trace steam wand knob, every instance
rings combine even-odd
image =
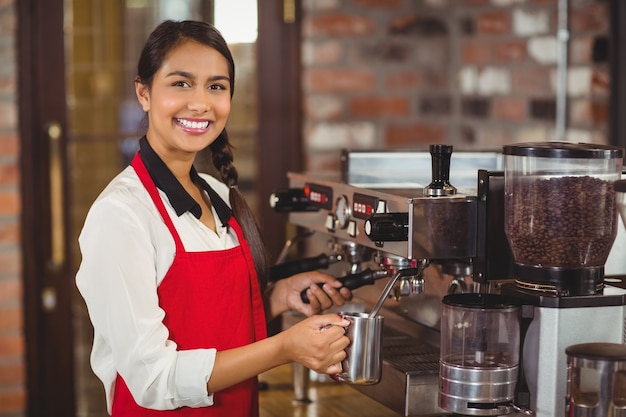
[[[450,163],[453,146],[451,145],[434,144],[429,146],[432,163],[432,182],[424,188],[424,194],[427,196],[440,196],[453,195],[457,192],[456,188],[451,185],[449,181],[450,169]]]

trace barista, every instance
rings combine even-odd
[[[341,305],[352,296],[334,277],[317,272],[298,274],[267,286],[267,258],[255,222],[237,188],[237,173],[225,128],[234,86],[234,62],[223,38],[212,26],[201,22],[164,22],[151,33],[140,57],[135,85],[137,98],[147,116],[148,128],[133,163],[112,180],[91,207],[79,239],[83,259],[75,281],[85,301],[95,330],[91,360],[93,369],[104,385],[109,413],[115,416],[258,416],[257,375],[281,364],[297,362],[320,373],[338,374],[348,341],[343,328],[350,323],[335,314],[313,315],[333,305]],[[266,337],[266,322],[289,309],[311,316],[275,336]],[[197,153],[208,146],[221,180],[198,172],[192,166]],[[308,288],[309,305],[301,302],[300,292]]]

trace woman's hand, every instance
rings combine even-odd
[[[317,271],[311,271],[297,274],[285,279],[282,279],[271,285],[265,293],[266,311],[268,318],[272,318],[288,310],[296,311],[305,315],[310,316],[328,308],[335,306],[342,306],[347,301],[352,300],[352,293],[348,288],[343,288],[341,282],[331,275]],[[301,298],[301,292],[305,289],[310,304],[305,304]],[[323,283],[322,289],[316,284]]]
[[[351,322],[335,314],[325,314],[323,315],[316,315],[305,319],[293,325],[279,334],[283,339],[282,345],[285,352],[290,361],[299,363],[319,373],[336,374],[342,371],[340,362],[346,357],[345,349],[349,344],[349,340],[345,333],[345,329]]]
[[[352,293],[349,289],[342,287],[342,283],[333,276],[317,271],[311,271],[294,275],[289,278],[289,287],[286,296],[286,301],[288,309],[296,311],[309,316],[320,312],[334,306],[342,306],[348,301],[352,299]],[[304,289],[310,303],[306,304],[302,301],[301,293]],[[318,283],[323,283],[321,289]]]

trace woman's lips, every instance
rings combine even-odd
[[[187,131],[194,132],[203,132],[207,130],[211,124],[211,122],[207,120],[192,120],[179,118],[175,118],[175,123],[182,128]]]

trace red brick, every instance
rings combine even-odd
[[[0,331],[13,330],[20,330],[23,323],[21,306],[19,307],[12,307],[0,308]]]
[[[367,8],[381,8],[388,9],[404,7],[406,6],[406,2],[403,0],[353,0],[353,4],[358,7]]]
[[[521,98],[505,97],[496,97],[493,99],[492,112],[492,116],[497,119],[520,122],[522,122],[526,120],[528,114],[527,109],[527,101]]]
[[[19,185],[19,168],[16,164],[12,163],[10,164],[0,164],[0,186],[13,185]]]
[[[0,133],[0,156],[13,156],[13,155],[17,156],[19,153],[19,142],[18,138],[16,134],[4,133]]]
[[[25,370],[24,363],[21,361],[17,362],[11,363],[4,363],[0,364],[0,386],[4,385],[7,386],[19,384],[23,384],[25,381]]]
[[[551,68],[543,66],[538,66],[534,67],[515,67],[511,68],[512,92],[515,93],[530,95],[542,95],[551,94]]]
[[[475,65],[486,64],[491,61],[491,45],[489,42],[478,40],[471,40],[463,43],[461,47],[461,53],[462,63],[468,65]]]
[[[9,302],[13,302],[17,300],[21,300],[22,296],[22,286],[20,282],[16,279],[17,280],[0,280],[0,304]]]
[[[408,116],[410,112],[410,105],[408,99],[405,97],[362,97],[352,99],[350,105],[350,109],[352,116],[361,117],[373,117],[396,116]]]
[[[491,34],[498,35],[511,33],[511,17],[509,13],[504,11],[497,11],[495,12],[490,12],[479,15],[476,20],[476,29],[479,34]]]
[[[24,352],[24,338],[20,335],[14,335],[0,334],[0,358],[13,357],[21,357]]]
[[[337,13],[335,14],[326,14],[314,16],[305,21],[303,30],[307,35],[312,37],[321,36],[360,36],[372,34],[376,26],[372,20],[359,16]]]
[[[0,191],[0,215],[15,215],[20,213],[20,209],[21,205],[19,196],[17,192],[5,191]]]
[[[26,396],[24,390],[18,388],[13,390],[6,390],[0,391],[0,414],[7,413],[15,413],[20,412],[24,410],[26,405]]]
[[[597,97],[603,97],[608,98],[610,94],[610,76],[607,69],[594,69],[591,80],[591,90],[593,95]]]
[[[388,73],[386,80],[386,87],[390,89],[409,90],[414,90],[426,88],[445,88],[447,85],[447,76],[444,72],[429,73],[421,72],[417,70],[411,70],[394,73],[392,72]]]
[[[526,42],[522,40],[518,41],[504,41],[495,43],[494,57],[497,62],[520,62],[525,61],[527,57]]]
[[[20,227],[17,219],[15,222],[11,222],[7,221],[0,225],[0,245],[8,245],[19,246],[20,242],[21,242]]]
[[[315,69],[308,71],[305,75],[305,79],[307,83],[307,92],[328,92],[369,91],[374,89],[375,85],[375,77],[372,71],[367,70],[347,69]]]
[[[391,147],[400,148],[419,146],[423,146],[427,144],[444,143],[446,134],[446,127],[436,124],[411,124],[409,125],[396,125],[388,127],[385,137],[385,144]]]
[[[608,33],[609,31],[610,22],[608,10],[608,2],[602,3],[592,3],[587,7],[580,9],[575,9],[571,10],[569,19],[570,25],[569,29],[572,33],[593,31],[594,32],[601,32]]]

